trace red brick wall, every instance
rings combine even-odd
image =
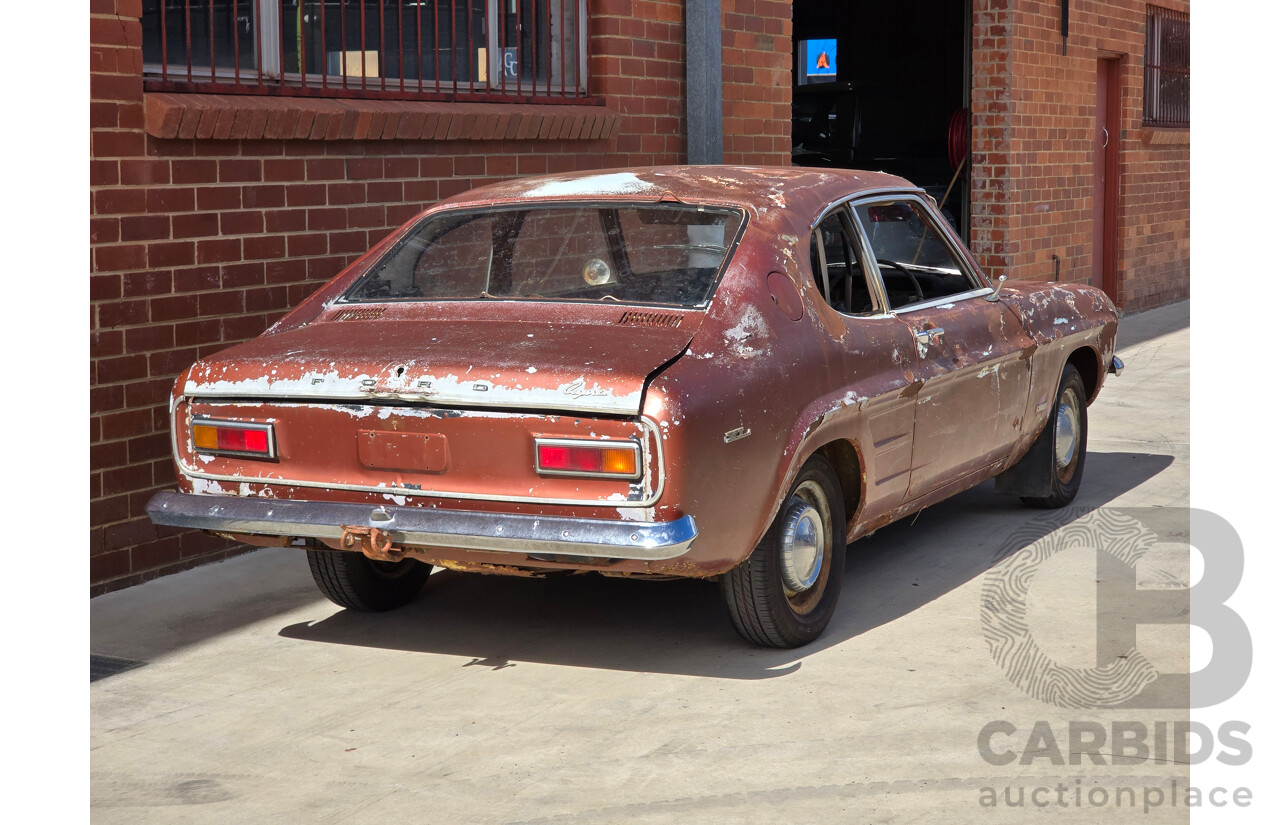
[[[1143,309],[1189,296],[1189,133],[1145,128],[1141,125],[1146,3],[1133,0],[1073,0],[1067,56],[1063,57],[1058,0],[975,0],[973,79],[973,185],[972,246],[989,273],[1032,278],[1051,278],[1053,254],[1062,257],[1062,281],[1088,282],[1093,269],[1093,208],[1097,63],[1100,57],[1121,56],[1120,213],[1116,302],[1128,310]],[[1161,6],[1189,12],[1187,0],[1162,0]]]
[[[91,4],[91,591],[102,592],[236,552],[227,542],[201,534],[154,527],[144,514],[151,494],[172,484],[166,401],[176,374],[196,359],[257,334],[400,223],[437,200],[483,183],[510,177],[592,168],[677,163],[684,161],[684,5],[678,0],[592,0],[589,12],[590,92],[621,118],[611,138],[594,140],[317,140],[159,139],[146,134],[141,61],[141,0],[94,0]],[[739,74],[730,60],[772,60],[785,69],[790,61],[766,54],[769,48],[789,47],[789,4],[757,2],[753,14],[772,13],[787,18],[765,21],[734,16],[729,0],[726,37],[738,51],[726,55],[726,74],[733,73],[735,94],[726,94],[728,161],[782,163],[789,162],[789,78],[771,77],[775,88],[764,95],[752,88],[758,67]],[[765,135],[754,117],[765,110],[774,121]]]
[[[724,163],[750,165],[790,165],[792,76],[793,68],[791,0],[722,0],[722,32],[724,139]]]

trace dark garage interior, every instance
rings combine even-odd
[[[839,4],[807,0],[796,0],[793,9],[794,72],[792,141],[794,165],[868,169],[899,175],[926,189],[940,204],[963,238],[968,241],[968,167],[956,171],[967,154],[971,10],[968,0],[918,0],[890,4],[877,0],[852,0]],[[954,188],[942,202],[954,178]]]

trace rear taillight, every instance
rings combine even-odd
[[[635,479],[641,475],[640,448],[636,443],[624,441],[590,441],[559,439],[535,439],[536,463],[538,473],[546,475],[590,476],[629,479]]]
[[[191,429],[192,442],[196,451],[201,453],[234,455],[272,459],[276,457],[276,448],[273,426],[269,424],[246,423],[208,419],[194,419]]]

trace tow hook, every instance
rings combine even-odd
[[[381,561],[399,561],[404,558],[406,551],[403,547],[395,547],[390,534],[375,527],[367,527],[355,525],[342,525],[341,545],[345,549],[354,549],[358,546],[361,552],[370,559]]]

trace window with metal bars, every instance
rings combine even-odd
[[[143,0],[143,60],[147,88],[158,91],[202,91],[224,93],[465,100],[558,101],[586,96],[586,0]]]
[[[1143,124],[1148,126],[1189,128],[1190,114],[1190,53],[1189,14],[1147,5],[1147,16]]]

